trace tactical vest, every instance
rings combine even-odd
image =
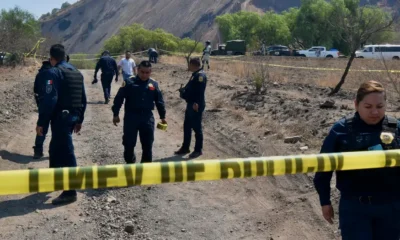
[[[64,77],[63,81],[61,81],[60,86],[58,104],[61,109],[70,109],[79,108],[83,107],[83,103],[82,99],[84,79],[82,75],[79,71],[66,68],[62,66],[57,66],[58,69],[60,69]]]
[[[386,115],[382,123],[382,131],[373,133],[367,135],[363,135],[355,131],[355,122],[354,115],[349,116],[345,117],[345,125],[347,129],[347,137],[341,140],[339,144],[339,151],[343,152],[354,151],[364,151],[371,147],[375,144],[381,144],[384,151],[385,150],[395,149],[400,146],[398,143],[397,123],[398,121],[397,119]],[[391,142],[385,142],[381,139],[383,133],[392,134],[393,138]]]

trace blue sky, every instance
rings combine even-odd
[[[67,2],[72,3],[77,2],[77,0],[7,0],[0,0],[0,9],[8,9],[17,6],[21,7],[21,8],[29,11],[35,15],[38,19],[42,14],[49,12],[54,8],[60,8],[62,4],[63,3],[67,1]]]

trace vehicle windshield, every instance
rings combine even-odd
[[[364,52],[372,52],[372,47],[365,47],[361,50]]]

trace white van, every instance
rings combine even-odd
[[[365,45],[363,49],[361,50],[356,51],[356,57],[358,58],[379,59],[392,60],[390,59],[396,60],[400,60],[400,45],[392,45],[386,44],[388,45]]]

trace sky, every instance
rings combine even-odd
[[[51,11],[54,8],[61,8],[62,3],[66,2],[73,3],[78,1],[76,0],[7,0],[0,0],[0,9],[7,9],[12,8],[16,6],[18,6],[25,10],[27,10],[35,15],[36,18],[39,18],[41,15]]]

